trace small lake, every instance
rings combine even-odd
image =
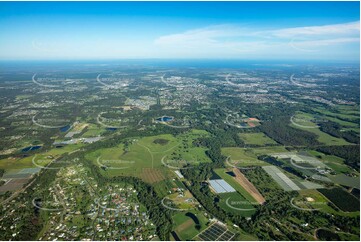
[[[61,133],[62,132],[65,132],[69,130],[71,126],[70,125],[66,125],[66,126],[60,128]]]
[[[169,122],[173,120],[175,118],[167,116],[164,116],[156,119],[156,120],[160,122]]]
[[[25,148],[24,148],[20,151],[25,152],[26,152],[40,149],[42,146],[30,146]]]

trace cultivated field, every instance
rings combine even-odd
[[[140,176],[143,181],[147,182],[152,184],[163,180],[165,179],[165,177],[163,173],[160,169],[154,168],[143,168],[143,171]]]
[[[275,166],[263,166],[262,168],[281,186],[285,191],[300,190],[300,188],[290,179],[278,168]]]
[[[355,197],[341,188],[334,188],[332,189],[318,189],[319,193],[320,192],[328,199],[339,208],[343,211],[347,212],[351,212],[360,211],[360,201]]]

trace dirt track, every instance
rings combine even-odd
[[[264,197],[260,194],[256,187],[242,174],[239,169],[235,168],[233,168],[233,173],[236,175],[235,180],[250,194],[259,204],[263,204],[265,201]]]

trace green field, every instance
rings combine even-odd
[[[266,147],[248,148],[230,147],[226,147],[222,148],[222,154],[228,157],[229,157],[229,162],[230,164],[238,167],[247,166],[260,166],[269,165],[268,163],[257,159],[258,156],[263,155],[269,155],[273,153],[277,153],[288,152],[284,146],[264,146]]]
[[[335,122],[343,126],[343,130],[352,130],[356,132],[360,132],[359,131],[360,110],[358,106],[348,106],[340,105],[336,106],[335,110],[326,110],[322,108],[316,108],[312,110],[322,115],[325,115],[325,119]]]
[[[224,210],[228,212],[246,217],[250,217],[256,212],[256,208],[250,204],[248,200],[245,199],[242,195],[237,192],[233,192],[231,193],[227,193],[219,194],[220,199],[219,206]]]
[[[338,174],[336,175],[328,175],[328,179],[329,177],[333,183],[334,182],[336,184],[342,185],[344,186],[351,187],[355,188],[360,189],[360,180],[359,176],[355,177],[346,176],[345,174]]]
[[[293,204],[298,207],[306,209],[316,209],[320,212],[344,216],[356,216],[360,213],[358,212],[350,212],[346,213],[341,211],[337,211],[330,206],[329,203],[330,201],[322,194],[319,191],[311,189],[307,189],[309,190],[302,190],[298,191],[299,194],[300,195],[293,200]],[[311,198],[313,200],[309,201],[308,202],[306,198],[310,199]]]
[[[90,123],[88,127],[85,129],[87,129],[85,133],[81,136],[84,138],[92,137],[100,135],[105,132],[105,127],[101,126],[97,124],[92,124]]]
[[[129,175],[136,176],[142,173],[143,168],[153,168],[161,165],[160,162],[156,163],[152,159],[151,153],[145,148],[137,144],[137,142],[129,147],[128,151],[125,151],[123,144],[119,144],[118,146],[110,148],[103,148],[87,154],[85,157],[93,162],[100,167],[104,162],[103,160],[115,161],[110,163],[106,162],[104,165],[112,167],[106,170],[105,174],[109,176],[124,175]],[[99,164],[97,160],[101,156]]]
[[[32,160],[33,156],[29,156],[29,157],[22,158],[20,159],[16,159],[8,158],[0,160],[0,169],[4,169],[7,172],[19,170],[25,168],[33,168],[37,167],[32,164]]]
[[[291,123],[290,125],[291,127],[299,129],[316,134],[318,137],[318,141],[324,144],[329,145],[346,145],[351,144],[345,140],[341,138],[337,138],[326,133],[321,131],[319,128],[307,128],[310,127],[317,127],[317,125],[311,121],[308,121],[314,119],[314,118],[311,114],[303,113],[297,113],[294,117],[295,122],[297,123],[297,119],[300,120],[305,120],[301,123],[299,122],[300,125],[307,126],[305,127],[301,127]]]
[[[107,169],[107,172],[102,172],[108,176],[125,175],[140,176],[145,168],[159,169],[163,170],[164,166],[162,162],[163,157],[166,164],[168,160],[185,160],[191,162],[211,162],[205,152],[206,148],[194,147],[192,143],[195,139],[206,134],[202,131],[193,130],[189,132],[176,137],[169,134],[165,134],[140,138],[132,140],[132,143],[125,149],[124,145],[122,144],[112,148],[102,149],[97,150],[86,155],[86,158],[92,161],[99,166],[97,160],[100,155],[101,159],[112,160],[121,160],[117,166],[110,165],[112,167],[116,167],[118,169]]]
[[[322,115],[326,115],[327,116],[336,118],[342,121],[341,119],[345,119],[355,121],[358,119],[359,119],[359,109],[356,107],[348,109],[343,108],[345,107],[339,106],[340,107],[336,108],[335,112],[331,112],[334,110],[328,110],[321,108],[317,108],[311,109],[314,111]]]
[[[207,227],[208,219],[201,213],[203,212],[195,212],[191,211],[197,218],[199,222],[200,227],[196,228],[196,224],[194,223],[193,219],[186,215],[187,212],[181,212],[177,213],[172,217],[174,224],[174,230],[177,234],[181,240],[185,241],[186,240],[190,240]]]
[[[18,158],[14,159],[12,158],[8,158],[0,160],[0,169],[4,169],[7,172],[19,170],[25,168],[36,168],[36,167],[32,162],[34,155],[30,155],[30,156],[22,158]],[[77,150],[83,146],[83,144],[74,144],[70,145],[65,145],[64,147],[60,148],[54,148],[45,152],[41,153],[37,155],[37,159],[49,156],[53,156],[55,158],[65,153],[69,153],[74,151]],[[50,163],[52,159],[48,159]],[[45,164],[40,164],[43,165],[47,165]]]
[[[277,142],[267,136],[263,133],[240,133],[239,136],[245,143],[245,144],[258,145],[262,146],[267,145],[273,145],[277,144]]]

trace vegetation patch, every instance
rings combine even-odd
[[[169,141],[170,140],[164,139],[155,139],[153,142],[153,143],[162,145],[166,145]]]
[[[258,145],[262,146],[267,145],[275,145],[278,143],[276,142],[264,134],[265,133],[241,133],[239,134],[240,138],[244,141],[245,144],[250,145]]]
[[[325,241],[339,241],[340,239],[339,235],[329,230],[325,229],[318,229],[316,233],[318,239]]]
[[[333,188],[331,189],[318,189],[319,193],[320,192],[328,199],[339,208],[343,211],[348,212],[352,212],[359,211],[360,203],[360,201],[355,197],[346,191],[341,188]]]

